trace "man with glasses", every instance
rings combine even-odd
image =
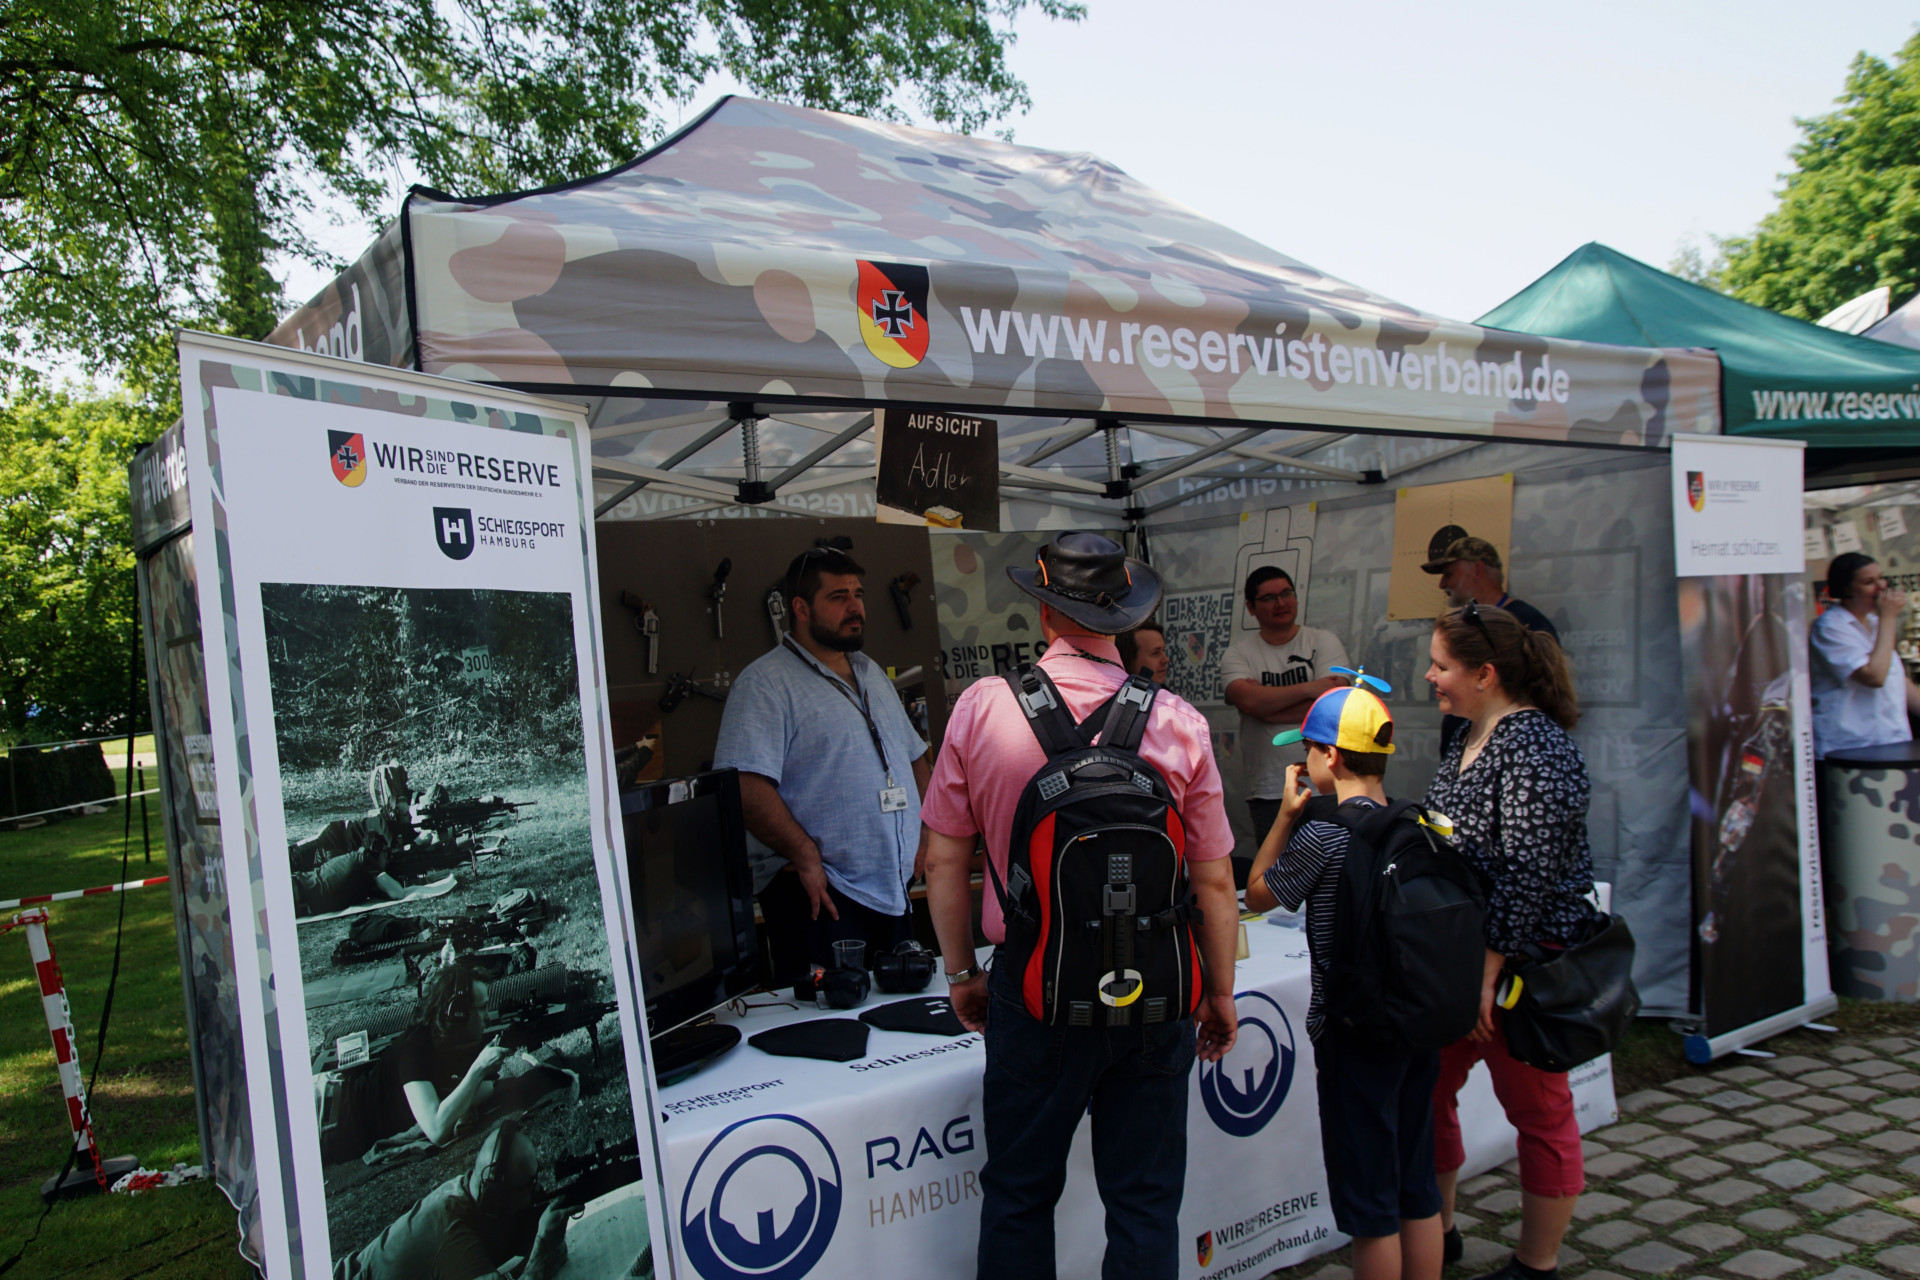
[[[749,832],[787,861],[758,894],[776,964],[773,985],[787,985],[813,965],[832,968],[834,941],[863,940],[869,959],[913,937],[907,886],[917,872],[921,800],[930,770],[926,744],[915,731],[885,670],[860,652],[864,641],[864,570],[842,546],[823,546],[804,552],[789,564],[785,585],[791,630],[774,649],[746,667],[728,694],[715,751],[714,767],[739,769],[744,816]]]
[[[1342,642],[1331,632],[1298,624],[1299,599],[1290,575],[1275,566],[1254,569],[1243,586],[1246,606],[1260,630],[1235,639],[1222,657],[1221,672],[1226,700],[1240,712],[1239,750],[1246,758],[1246,786],[1255,847],[1264,839],[1280,810],[1288,765],[1304,763],[1305,749],[1298,743],[1273,746],[1276,729],[1300,726],[1309,707],[1322,694],[1345,683],[1341,677],[1328,675],[1330,667],[1351,665]],[[1236,886],[1244,888],[1251,860],[1235,859]]]

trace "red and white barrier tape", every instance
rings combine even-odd
[[[170,879],[166,875],[117,884],[51,894],[30,896],[8,901],[0,901],[0,911],[52,902],[72,900],[92,896],[106,895],[165,883]]]
[[[48,916],[44,909],[33,909],[16,915],[10,927],[25,927],[43,1006],[43,1010],[53,1045],[60,1082],[76,1149],[88,1157],[103,1190],[107,1186],[92,1128],[64,984],[46,932]]]

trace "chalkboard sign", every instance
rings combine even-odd
[[[883,409],[875,412],[877,444],[876,477],[877,518],[880,522],[979,531],[999,531],[998,454],[997,421],[958,414]]]

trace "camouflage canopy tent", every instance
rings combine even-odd
[[[1236,547],[1266,508],[1319,503],[1319,548],[1304,620],[1348,635],[1355,658],[1394,676],[1408,774],[1437,757],[1438,717],[1419,678],[1426,626],[1384,622],[1394,484],[1515,475],[1514,591],[1549,609],[1588,676],[1608,686],[1580,731],[1596,775],[1596,859],[1642,938],[1641,986],[1650,1010],[1684,1010],[1688,983],[1686,727],[1671,655],[1678,650],[1665,446],[1673,433],[1720,430],[1719,365],[1710,352],[1599,345],[1510,332],[1439,318],[1333,278],[1193,213],[1091,155],[1048,151],[728,97],[657,148],[615,172],[552,189],[468,200],[419,189],[359,261],[275,330],[273,342],[588,402],[602,519],[874,514],[872,410],[885,407],[977,411],[999,419],[1002,529],[1036,531],[1076,525],[1151,531],[1154,557],[1189,596],[1221,594],[1233,612]],[[955,565],[1031,555],[1031,532],[936,539],[943,645],[966,645],[995,606],[948,581]],[[1214,696],[1183,689],[1203,706],[1226,760],[1238,716]],[[1238,813],[1240,780],[1228,760],[1228,792]]]
[[[1718,430],[1718,367],[1707,353],[1620,348],[1515,334],[1442,319],[1333,278],[1193,213],[1090,154],[1051,152],[729,96],[630,166],[562,187],[468,200],[419,189],[364,256],[274,332],[273,342],[488,383],[594,399],[596,450],[608,500],[646,486],[703,506],[774,500],[794,507],[872,466],[863,411],[884,405],[1000,414],[1005,492],[1091,497],[1095,510],[1151,512],[1176,478],[1229,463],[1238,471],[1329,475],[1298,455],[1352,430],[1659,449],[1672,430]],[[1036,464],[1109,427],[1088,449],[1092,476],[1036,470]]]

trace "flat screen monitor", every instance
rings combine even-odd
[[[737,771],[729,769],[640,785],[620,794],[632,906],[632,924],[650,1037],[657,1037],[703,1015],[760,983],[760,961]]]

